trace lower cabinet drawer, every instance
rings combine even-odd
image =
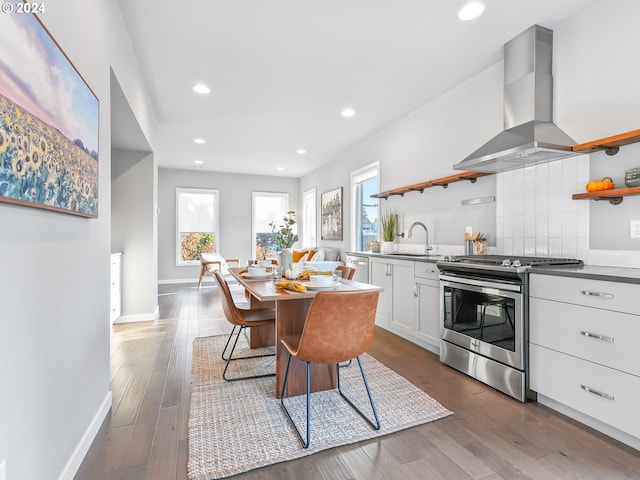
[[[531,344],[530,349],[530,388],[537,392],[640,439],[640,423],[637,419],[638,406],[640,401],[640,377],[624,373],[542,347]]]
[[[625,372],[640,376],[640,363],[633,360],[638,347],[638,338],[640,338],[640,316],[608,311],[536,298],[530,298],[530,342],[542,346]]]
[[[637,299],[640,289],[638,284],[605,281],[581,278],[573,278],[539,274],[531,274],[530,279],[530,297],[542,298],[547,299],[606,310],[628,313],[638,315]]]
[[[414,273],[415,277],[417,277],[437,281],[439,281],[439,269],[435,263],[427,262],[414,262]]]

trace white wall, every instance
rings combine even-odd
[[[637,60],[637,47],[640,43],[640,30],[637,25],[640,18],[640,2],[633,0],[610,0],[599,2],[581,15],[567,22],[555,32],[555,118],[557,123],[579,143],[587,142],[629,131],[640,129],[640,64]],[[617,251],[640,251],[640,240],[629,238],[629,221],[640,219],[640,196],[626,197],[621,205],[611,205],[608,201],[575,201],[589,210],[589,249]],[[617,186],[623,187],[624,171],[629,168],[640,166],[640,143],[622,147],[617,155],[609,156],[602,152],[590,154],[589,179],[599,179],[605,176],[612,177]],[[584,185],[578,185],[576,193],[584,191]]]
[[[383,191],[453,174],[452,166],[502,129],[502,62],[482,72],[472,79],[453,89],[434,101],[419,108],[403,118],[345,150],[329,165],[316,170],[302,178],[300,187],[304,190],[317,186],[318,194],[339,186],[345,186],[344,223],[344,241],[338,244],[343,252],[351,250],[351,204],[350,173],[374,161],[380,161],[380,189]],[[495,178],[483,177],[474,184],[463,182],[451,184],[446,190],[440,187],[427,189],[423,193],[411,192],[402,197],[393,196],[386,200],[377,200],[382,209],[397,209],[403,217],[404,229],[417,220],[425,223],[429,231],[429,243],[439,245],[458,245],[462,250],[465,228],[469,224],[477,231],[487,232],[489,245],[495,245],[495,203],[461,206],[461,200],[495,196]],[[425,241],[424,234],[416,230],[413,239],[398,239],[399,243],[421,244]]]
[[[239,258],[245,263],[247,259],[255,257],[252,251],[252,228],[251,224],[252,196],[253,191],[289,193],[289,207],[299,213],[301,209],[299,182],[297,178],[219,173],[199,170],[185,170],[160,168],[158,178],[159,217],[158,228],[158,279],[160,283],[197,280],[199,273],[199,266],[176,266],[176,237],[175,233],[176,223],[175,195],[177,187],[218,189],[219,193],[219,230],[219,253],[226,258]]]
[[[158,308],[157,297],[157,251],[155,247],[157,235],[156,228],[157,217],[155,208],[156,168],[153,155],[146,152],[112,150],[112,232],[111,243],[113,252],[122,252],[122,315],[116,322],[152,320],[156,318]]]
[[[381,191],[413,184],[454,173],[451,167],[503,129],[502,105],[503,63],[499,62],[438,98],[347,149],[328,165],[302,178],[301,190],[318,186],[318,192],[349,184],[351,171],[376,160],[381,162]],[[579,143],[586,142],[640,128],[640,63],[634,60],[640,40],[640,3],[635,0],[606,0],[598,3],[578,16],[554,28],[554,121]],[[560,194],[555,188],[549,198],[546,183],[539,183],[540,192],[520,182],[522,173],[507,175],[514,191],[525,187],[528,195],[545,198],[554,205],[561,201],[563,207],[562,220],[568,220],[578,212],[589,212],[589,218],[576,223],[575,234],[549,232],[549,220],[555,228],[557,218],[539,217],[540,232],[527,230],[526,252],[557,252],[560,239],[565,240],[559,251],[582,255],[588,242],[583,231],[590,225],[591,248],[633,250],[639,249],[638,242],[628,239],[629,220],[638,218],[640,197],[628,197],[620,206],[612,206],[605,202],[572,201],[570,188],[581,189],[584,175],[591,171],[592,179],[611,175],[619,186],[625,169],[640,165],[637,146],[627,146],[615,157],[605,157],[604,153],[591,154],[590,168],[566,174],[561,183],[565,188]],[[518,229],[524,217],[513,218],[499,227],[496,223],[497,213],[504,222],[505,209],[496,211],[496,203],[462,208],[459,200],[495,195],[497,176],[480,178],[475,186],[465,182],[451,185],[448,190],[431,189],[381,201],[381,205],[396,208],[405,214],[405,224],[418,220],[426,223],[434,243],[460,245],[465,224],[488,234],[489,244],[508,251],[525,251],[525,235],[520,235],[514,244],[513,225]],[[341,244],[342,249],[349,248],[350,204],[345,203],[345,240]],[[540,177],[549,174],[549,167],[540,167]],[[507,215],[513,215],[513,207],[507,206]],[[350,193],[346,192],[345,201],[350,202]],[[531,239],[537,239],[537,246],[532,246]],[[558,178],[548,178],[554,185]],[[508,230],[497,232],[506,225]]]
[[[8,480],[72,478],[94,434],[110,404],[109,379],[109,327],[110,203],[110,64],[116,73],[148,138],[153,139],[153,115],[146,97],[137,65],[116,2],[109,0],[58,0],[40,18],[100,99],[99,178],[99,219],[90,219],[8,204],[0,204],[0,378],[3,384],[0,399],[0,461],[6,459]]]

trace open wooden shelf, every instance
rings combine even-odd
[[[622,202],[624,196],[636,195],[640,195],[640,187],[628,187],[594,192],[590,192],[575,194],[571,197],[575,200],[583,199],[602,200],[608,200],[612,204],[616,205]]]
[[[573,151],[586,153],[605,150],[608,155],[613,155],[618,152],[620,146],[628,145],[633,143],[640,142],[640,130],[636,130],[601,139],[586,143],[575,145],[572,148]]]
[[[372,198],[379,198],[388,199],[388,197],[395,195],[404,196],[405,193],[416,191],[423,193],[424,190],[435,186],[442,186],[443,188],[447,188],[449,184],[465,180],[475,183],[476,179],[483,176],[490,175],[489,173],[479,172],[462,172],[457,174],[423,182],[378,193],[371,195]]]

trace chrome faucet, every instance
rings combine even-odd
[[[420,226],[424,229],[426,234],[426,238],[425,253],[433,249],[433,247],[429,246],[429,236],[427,227],[421,222],[414,222],[409,228],[407,236],[407,238],[411,238],[412,236],[412,232],[415,226]]]

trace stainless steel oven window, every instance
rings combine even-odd
[[[522,370],[524,369],[524,335],[523,294],[516,292],[446,281],[441,281],[442,315],[444,326],[443,339],[464,348]]]
[[[514,352],[516,348],[515,329],[516,303],[514,299],[488,293],[471,291],[447,286],[444,291],[445,303],[444,302],[445,311],[444,326],[449,329]]]

